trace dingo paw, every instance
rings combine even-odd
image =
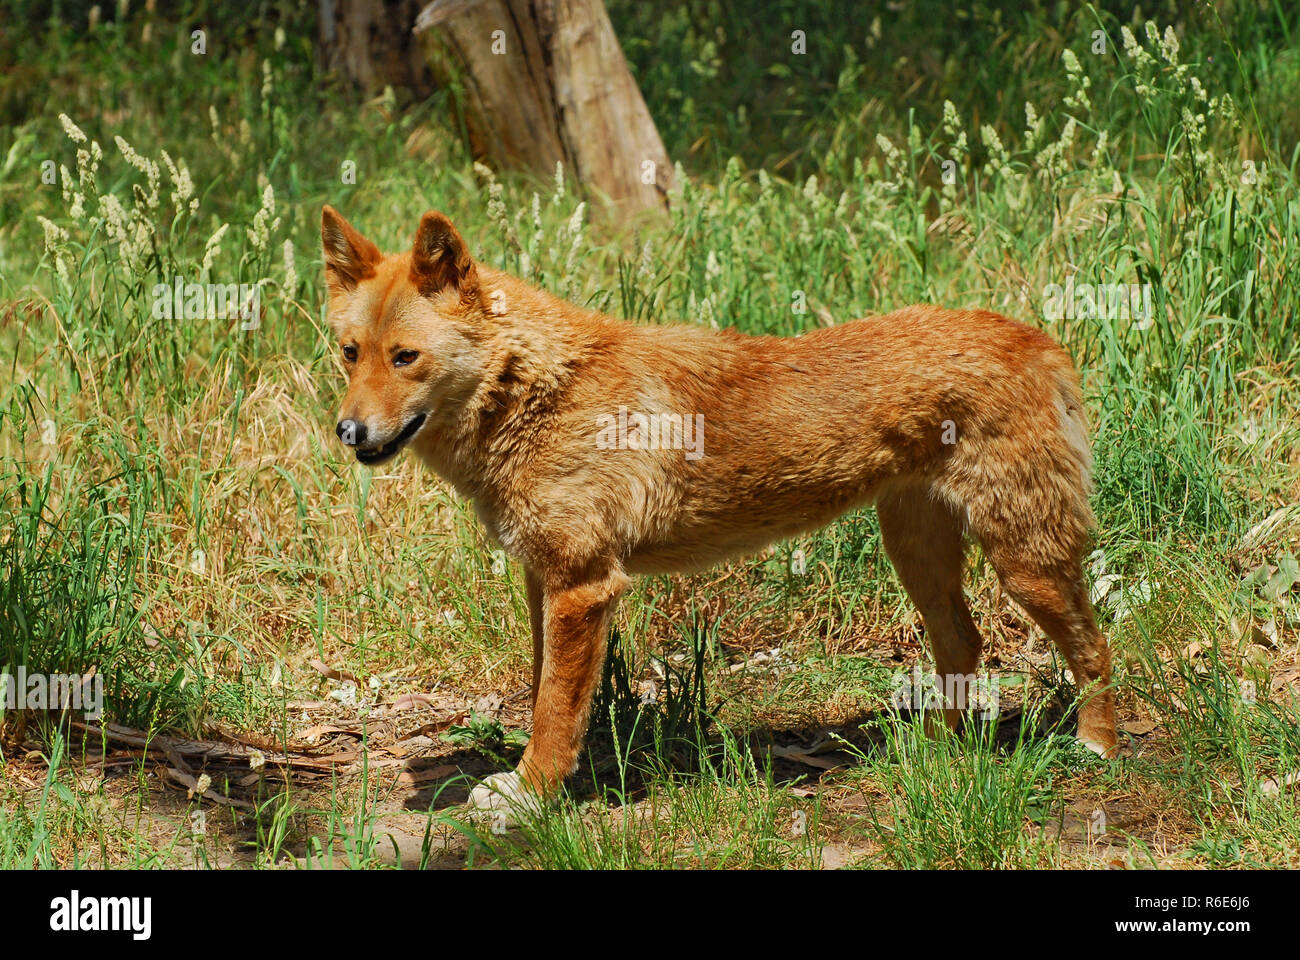
[[[500,815],[507,824],[517,822],[516,815],[535,815],[541,812],[541,803],[537,796],[515,771],[490,776],[472,790],[469,797],[469,806],[476,810]]]
[[[1108,745],[1090,737],[1081,737],[1077,738],[1082,745],[1099,756],[1105,759],[1114,759],[1119,755],[1118,744],[1112,740]]]

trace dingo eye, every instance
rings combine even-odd
[[[413,362],[418,356],[418,352],[413,350],[402,350],[394,358],[394,365],[399,367],[408,365]]]
[[[342,349],[342,353],[345,360],[349,362],[354,362],[357,357],[357,348],[353,345],[345,345]]]

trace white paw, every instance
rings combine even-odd
[[[517,772],[509,772],[490,776],[472,790],[469,796],[469,805],[474,809],[499,815],[497,819],[505,818],[503,822],[514,822],[518,815],[535,815],[541,811],[541,805],[537,796],[524,782]]]
[[[1117,746],[1114,745],[1108,746],[1096,740],[1084,737],[1079,737],[1079,742],[1088,749],[1104,759],[1113,759],[1117,754]]]

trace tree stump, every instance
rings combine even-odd
[[[423,0],[317,0],[318,10],[317,56],[326,69],[338,72],[367,93],[375,93],[387,86],[409,90],[417,97],[426,97],[433,91],[433,81],[422,50],[411,32]]]
[[[662,142],[639,89],[628,68],[602,0],[436,0],[421,11],[415,25],[435,77],[461,91],[461,109],[473,151],[499,168],[520,167],[552,175],[558,161],[582,186],[614,202],[621,210],[665,209],[673,171]]]

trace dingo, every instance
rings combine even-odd
[[[472,504],[491,537],[523,565],[533,641],[533,734],[517,770],[485,780],[470,796],[474,806],[496,808],[551,793],[576,764],[605,652],[610,615],[633,574],[700,568],[825,524],[849,509],[875,503],[887,553],[923,619],[939,677],[974,674],[983,642],[961,591],[965,535],[978,539],[1006,589],[1061,650],[1084,696],[1078,715],[1079,739],[1104,756],[1117,749],[1109,649],[1094,620],[1080,564],[1092,518],[1088,502],[1091,463],[1078,378],[1068,355],[1045,334],[992,312],[917,306],[784,339],[680,326],[633,326],[561,300],[474,260],[448,217],[431,211],[422,217],[410,252],[386,256],[327,205],[321,222],[331,327],[338,337],[349,382],[336,431],[362,464],[383,463],[407,446]],[[690,421],[700,424],[690,446],[652,441]],[[961,711],[948,705],[946,720],[956,725]]]

